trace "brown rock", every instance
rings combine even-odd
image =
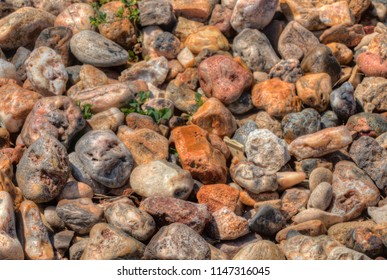
[[[173,9],[175,12],[177,16],[181,16],[185,17],[189,19],[198,19],[202,21],[208,19],[211,14],[213,7],[213,1],[207,0],[199,0],[195,2],[193,2],[189,0],[173,0],[172,5],[173,5]]]
[[[145,128],[148,129],[152,130],[159,133],[160,131],[159,127],[157,125],[153,119],[149,116],[136,113],[131,113],[126,116],[125,121],[127,126],[131,129],[136,130]]]
[[[263,201],[278,200],[279,196],[278,192],[268,192],[256,194],[246,191],[241,191],[240,194],[240,201],[245,205],[252,207],[257,203]]]
[[[184,43],[189,48],[192,53],[197,54],[204,49],[208,49],[214,51],[222,50],[225,51],[229,50],[229,44],[227,39],[219,30],[219,29],[213,26],[205,26],[198,29],[198,31],[188,36]],[[197,5],[197,3],[194,4]]]
[[[235,32],[232,27],[231,22],[231,18],[233,10],[226,7],[224,5],[216,4],[212,12],[211,17],[209,21],[209,25],[212,25],[216,27],[227,37],[231,37]]]
[[[281,122],[276,119],[276,118],[271,116],[265,111],[259,111],[255,116],[254,120],[256,125],[260,129],[268,129],[278,137],[281,138],[283,137]]]
[[[191,34],[196,33],[199,29],[200,28],[204,26],[204,24],[200,22],[193,20],[188,19],[184,17],[180,16],[174,29],[174,33],[183,43],[187,37]]]
[[[23,194],[21,190],[13,184],[12,180],[9,178],[7,174],[0,169],[0,191],[4,191],[10,194],[11,198],[12,198],[13,204],[15,209],[19,209],[20,205],[23,200]]]
[[[340,24],[327,29],[321,34],[320,39],[321,43],[326,44],[335,42],[343,44],[350,48],[357,46],[365,35],[364,30],[362,25],[358,24],[352,25],[354,26],[348,25]]]
[[[331,49],[331,50],[333,54],[341,65],[345,65],[350,63],[351,62],[353,58],[353,54],[351,50],[345,45],[341,43],[339,43],[333,42],[326,45]]]
[[[216,184],[212,185],[203,185],[199,190],[197,196],[198,202],[202,204],[206,204],[210,212],[213,213],[222,208],[226,207],[232,211],[235,211],[236,209],[239,196],[239,191],[227,185],[223,184]]]
[[[332,184],[332,179],[333,175],[332,171],[327,168],[323,167],[316,167],[311,173],[309,177],[309,188],[311,192],[321,183],[324,182],[331,184]]]
[[[365,77],[362,81],[356,88],[354,95],[356,99],[362,106],[365,112],[383,112],[387,111],[387,79],[382,77]]]
[[[73,96],[74,95],[78,92],[83,90],[100,86],[109,84],[109,79],[105,73],[97,68],[93,66],[88,64],[85,64],[81,66],[79,73],[79,77],[80,81],[78,82],[67,91],[67,95],[69,96]]]
[[[303,211],[302,211],[292,218],[293,221],[297,224],[298,224],[313,220],[319,220],[324,224],[327,229],[331,227],[331,226],[335,224],[344,222],[346,220],[343,216],[328,212],[315,208],[310,208]]]
[[[281,250],[277,245],[270,241],[266,240],[262,240],[249,244],[241,248],[241,250],[234,256],[233,260],[285,260],[285,256]]]
[[[6,128],[2,127],[0,127],[0,150],[5,148],[9,148],[10,146],[10,134]]]
[[[94,195],[94,193],[91,187],[84,183],[75,181],[69,181],[64,187],[60,194],[58,195],[57,200],[59,201],[63,199],[73,199],[84,198],[88,198],[92,199]]]
[[[312,236],[319,236],[325,234],[326,234],[327,230],[323,222],[319,220],[311,220],[298,224],[289,226],[283,229],[277,233],[275,238],[278,243],[282,241],[287,239],[287,236],[290,231],[294,230],[298,232],[303,235]]]
[[[359,135],[361,135],[373,137],[377,137],[387,131],[387,118],[381,114],[380,115],[375,113],[362,112],[352,116],[348,120],[346,126],[352,133],[356,133]]]
[[[310,195],[310,191],[306,189],[300,188],[292,188],[284,191],[283,195],[281,197],[282,203],[281,212],[287,220],[291,218],[297,214],[301,209],[306,208],[307,203]]]
[[[377,54],[370,52],[366,52],[362,53],[357,57],[356,62],[358,66],[360,71],[364,73],[367,76],[383,77],[387,77],[387,59],[384,58]]]
[[[95,28],[91,24],[89,17],[95,17],[95,12],[91,5],[84,3],[76,3],[69,6],[58,15],[55,20],[55,26],[64,26],[70,28],[74,34],[75,34],[83,30],[92,30]]]
[[[303,182],[306,178],[306,173],[304,172],[278,172],[276,173],[277,179],[277,181],[279,185],[278,191],[283,191]]]
[[[115,132],[117,131],[120,126],[124,124],[124,113],[122,112],[117,108],[112,107],[112,108],[94,115],[89,119],[87,121],[90,126],[93,130],[105,130],[109,129]]]
[[[345,245],[347,237],[349,232],[359,227],[368,228],[368,229],[372,229],[376,226],[375,222],[369,220],[367,221],[362,221],[346,222],[337,224],[330,227],[328,231],[328,236],[332,237],[333,238],[342,244]]]
[[[155,51],[159,56],[163,56],[167,58],[168,59],[175,59],[179,53],[181,49],[181,43],[179,39],[171,33],[169,32],[164,32],[157,35],[153,44],[153,47]]]

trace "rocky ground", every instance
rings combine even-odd
[[[0,242],[0,259],[273,259],[387,259],[387,73],[386,0],[140,0],[1,0],[0,5]]]

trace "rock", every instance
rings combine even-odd
[[[302,136],[293,141],[288,147],[289,153],[300,159],[304,159],[314,157],[320,157],[338,150],[348,145],[352,142],[352,137],[350,132],[344,125],[339,127],[327,128],[312,134]]]
[[[90,230],[90,239],[81,257],[81,260],[112,260],[116,259],[135,260],[139,260],[143,255],[145,249],[145,245],[121,231],[105,223],[98,223]]]
[[[152,130],[145,128],[139,129],[132,131],[127,127],[121,126],[118,131],[117,135],[118,137],[130,152],[134,160],[137,165],[149,163],[156,160],[160,160],[167,159],[169,146],[168,145],[168,140],[164,137],[158,133]]]
[[[182,169],[176,165],[163,160],[159,160],[137,166],[133,171],[130,177],[130,184],[132,189],[138,194],[144,197],[162,196],[173,197],[183,199],[187,199],[193,188],[193,181],[191,175],[187,171]],[[151,176],[148,174],[154,174]]]
[[[247,138],[250,133],[258,128],[255,122],[251,120],[250,120],[245,123],[245,124],[241,126],[236,130],[232,139],[237,141],[243,145],[245,145]]]
[[[32,110],[26,120],[20,135],[23,142],[26,146],[30,146],[41,137],[44,135],[50,135],[56,138],[67,148],[77,133],[83,129],[85,125],[81,110],[72,99],[66,96],[54,96],[52,97],[46,97],[41,99],[36,102]]]
[[[126,116],[125,120],[126,126],[132,130],[139,130],[144,128],[152,130],[156,132],[160,132],[160,130],[158,126],[154,120],[149,116],[136,113],[131,113]],[[121,131],[124,131],[123,127]]]
[[[208,260],[211,256],[211,251],[209,246],[205,240],[195,231],[186,225],[179,223],[174,223],[170,225],[162,227],[153,237],[145,248],[144,259],[163,260]]]
[[[151,26],[156,25],[166,27],[168,27],[173,24],[176,20],[175,13],[174,15],[172,4],[167,1],[161,1],[149,0],[147,1],[139,1],[138,6],[140,14],[140,18],[141,26]]]
[[[219,4],[216,4],[212,12],[211,17],[209,21],[209,25],[212,25],[216,27],[227,37],[232,37],[235,33],[235,32],[232,27],[231,23],[231,19],[233,11],[233,10]]]
[[[225,136],[231,137],[235,131],[237,127],[235,119],[232,114],[218,99],[211,97],[198,109],[191,119],[192,124],[196,125],[207,131],[207,132],[215,134],[222,138]]]
[[[0,150],[4,148],[9,148],[10,146],[10,135],[7,129],[3,127],[0,127]]]
[[[339,43],[333,42],[326,45],[331,49],[331,50],[333,54],[336,58],[340,65],[344,65],[348,64],[352,61],[353,57],[353,54],[351,50],[345,45],[341,43]]]
[[[380,112],[387,111],[387,107],[386,103],[387,97],[387,79],[382,77],[365,77],[362,81],[356,88],[354,95],[356,99],[356,101],[360,103],[365,112],[370,112],[368,113],[376,112]]]
[[[319,113],[315,110],[311,108],[308,108],[298,113],[290,113],[285,116],[282,120],[283,138],[289,143],[290,143],[297,138],[301,136],[311,134],[316,132],[320,130],[320,117]]]
[[[277,181],[276,175],[261,168],[257,166],[250,162],[245,162],[241,161],[236,164],[230,168],[230,172],[234,182],[238,184],[242,187],[250,192],[257,194],[270,191],[276,191],[278,186]]]
[[[248,137],[245,145],[245,149],[247,160],[252,162],[259,167],[267,171],[274,172],[279,171],[290,159],[286,145],[285,141],[277,137],[273,133],[266,129],[260,129],[254,131],[250,133]]]
[[[346,222],[337,224],[330,227],[328,231],[328,235],[342,244],[345,245],[348,235],[352,231],[353,231],[357,228],[363,228],[372,229],[376,226],[375,222],[371,221],[372,220],[368,220],[366,221],[360,221]]]
[[[310,176],[312,171],[315,169],[319,167],[323,167],[328,169],[331,170],[333,169],[333,163],[326,160],[327,159],[321,158],[311,158],[302,160],[295,162],[295,170],[299,172],[305,172],[308,178]]]
[[[346,239],[345,246],[351,249],[355,250],[364,254],[370,257],[375,258],[380,255],[383,254],[384,248],[383,242],[381,238],[372,232],[369,228],[359,227],[349,232]]]
[[[183,200],[175,198],[162,196],[156,196],[147,198],[141,202],[140,209],[147,212],[154,218],[156,223],[158,227],[160,227],[174,223],[179,223],[184,224],[188,226],[200,234],[203,232],[204,228],[211,219],[211,215],[206,205],[202,204],[198,204]]]
[[[280,230],[285,227],[286,220],[278,209],[276,209],[269,205],[265,205],[260,207],[256,214],[249,220],[249,226],[251,230],[259,234],[262,234],[267,236],[271,236],[276,234]]]
[[[47,12],[37,9],[29,7],[23,7],[12,13],[7,16],[0,19],[0,48],[4,50],[11,50],[16,49],[22,46],[29,46],[34,43],[40,32],[45,28],[50,27],[54,25],[55,16]],[[30,36],[26,36],[27,33]]]
[[[187,37],[184,43],[186,47],[188,47],[190,51],[194,54],[199,54],[202,50],[207,49],[213,51],[225,51],[229,50],[229,44],[227,39],[219,30],[219,29],[213,26],[204,26],[199,28],[198,28],[197,32],[193,33]]]
[[[306,222],[313,220],[320,220],[328,230],[332,225],[344,222],[346,220],[343,216],[328,212],[315,208],[310,208],[303,211],[302,211],[292,218],[293,221],[297,224],[303,223]]]
[[[243,92],[239,99],[232,103],[227,106],[228,109],[234,114],[240,114],[238,115],[244,114],[253,109],[254,107],[252,103],[251,95],[250,90]]]
[[[15,65],[3,59],[0,59],[0,78],[10,79],[17,80],[17,74]]]
[[[255,122],[259,130],[260,129],[265,129],[269,130],[273,133],[278,137],[281,138],[283,137],[282,132],[281,122],[277,120],[277,119],[271,116],[265,111],[260,111],[256,114],[255,118]]]
[[[231,23],[232,27],[239,33],[247,28],[258,29],[262,29],[269,24],[272,19],[274,15],[279,1],[277,0],[273,1],[263,0],[253,1],[255,0],[240,0],[237,1],[232,13]]]
[[[248,244],[241,249],[233,258],[233,260],[285,260],[285,256],[278,246],[272,242],[267,240],[262,240],[252,243]]]
[[[15,215],[12,198],[10,194],[6,191],[0,191],[0,215],[2,218],[0,222],[0,241],[2,245],[0,249],[0,260],[19,260],[24,259],[24,254],[23,249],[17,237],[16,232]]]
[[[15,210],[19,208],[20,204],[23,200],[23,194],[20,188],[16,187],[13,183],[11,177],[12,179],[13,175],[12,173],[10,177],[7,173],[5,169],[4,172],[2,167],[0,167],[0,191],[4,191],[10,194],[14,205]]]
[[[279,78],[283,81],[291,83],[295,83],[302,75],[303,77],[303,70],[301,69],[300,62],[296,59],[285,59],[287,60],[282,60],[272,67],[269,73],[269,77],[270,79],[275,78]]]
[[[310,189],[312,193],[316,187],[322,183],[325,182],[329,184],[332,184],[333,172],[327,168],[323,167],[316,167],[311,173],[309,177],[309,189]]]
[[[346,126],[352,133],[355,132],[363,136],[377,137],[387,131],[387,118],[377,114],[364,112],[351,116],[348,120]]]
[[[40,215],[38,206],[33,202],[29,200],[26,200],[21,203],[20,210],[20,225],[22,228],[22,243],[24,247],[24,253],[26,259],[35,260],[54,260],[54,253],[52,245],[50,241],[47,229],[44,225]]]
[[[74,236],[74,232],[73,231],[65,230],[55,234],[53,238],[54,240],[53,245],[55,246],[54,247],[60,255],[62,257],[65,255],[69,248],[72,240]]]
[[[175,107],[181,111],[186,112],[195,113],[198,108],[196,101],[196,92],[190,88],[187,84],[181,82],[176,79],[171,81],[168,85],[166,89],[166,97],[173,102]],[[200,98],[203,100],[203,97]]]
[[[319,112],[324,112],[328,108],[329,104],[330,93],[332,92],[332,84],[330,76],[326,73],[316,73],[314,74],[309,74],[299,78],[296,83],[297,93],[303,104],[304,104],[315,109]]]
[[[118,201],[108,206],[105,212],[105,217],[108,223],[112,226],[122,231],[136,239],[140,241],[145,241],[149,240],[151,236],[155,233],[156,229],[156,225],[154,219],[146,212],[141,210],[127,202],[123,201]]]
[[[375,183],[377,187],[381,190],[387,191],[387,150],[382,148],[377,141],[370,137],[366,136],[362,136],[352,144],[349,152],[351,157],[357,165],[360,168],[367,173],[367,174]]]
[[[76,58],[80,61],[85,64],[90,64],[97,67],[109,67],[123,65],[128,61],[129,57],[128,53],[121,46],[110,40],[98,33],[90,30],[85,30],[77,33],[71,38],[70,45],[71,51]]]
[[[212,219],[207,227],[207,231],[210,236],[218,240],[233,240],[245,235],[249,233],[248,221],[244,218],[236,215],[233,211],[226,207],[224,207],[212,213]]]
[[[187,68],[191,67],[195,65],[195,58],[191,51],[190,52],[189,48],[186,47],[182,49],[177,56],[177,59],[180,64],[185,68]],[[169,76],[171,72],[172,71],[170,71]],[[168,77],[167,75],[167,79],[168,81]]]
[[[84,30],[94,30],[94,28],[90,21],[90,17],[95,17],[95,11],[92,6],[86,3],[74,3],[65,9],[56,17],[55,22],[55,26],[64,26],[70,28],[74,35]]]
[[[62,61],[65,66],[69,65],[70,55],[70,40],[73,34],[70,28],[62,26],[58,26],[54,27],[50,27],[43,30],[38,37],[35,42],[35,49],[45,46],[55,50],[56,53],[61,56]]]
[[[207,97],[215,97],[225,104],[229,104],[239,99],[244,90],[251,86],[252,81],[252,77],[251,73],[235,61],[229,57],[224,55],[216,55],[202,61],[198,67],[198,73],[200,85]]]
[[[58,194],[57,200],[68,199],[88,198],[92,199],[94,195],[93,190],[90,186],[84,183],[75,181],[69,181],[64,187],[62,191],[59,195]]]
[[[227,260],[229,259],[227,255],[219,249],[210,244],[208,244],[210,248],[211,252],[211,260]]]
[[[185,0],[175,0],[172,2],[173,8],[177,16],[181,16],[185,17],[189,19],[195,19],[199,21],[205,21],[211,14],[214,5],[214,1],[203,0],[193,3],[189,1]]]
[[[324,211],[328,208],[332,200],[333,194],[332,187],[329,183],[325,182],[323,182],[318,185],[313,191],[310,196],[307,207],[310,208],[316,208]]]
[[[323,72],[329,74],[331,78],[333,84],[339,80],[341,72],[341,68],[339,63],[333,54],[330,48],[324,45],[320,44],[315,47],[308,52],[303,59],[301,63],[301,67],[305,73],[321,73]]]
[[[72,245],[69,249],[69,254],[70,260],[80,260],[81,257],[89,241],[89,238],[86,238],[79,241]]]
[[[292,172],[288,171],[290,172],[278,172],[276,173],[277,179],[277,181],[279,185],[278,191],[283,191],[303,182],[306,178],[306,173],[302,172]]]
[[[29,57],[25,62],[26,66],[26,70],[27,76],[32,85],[35,90],[44,96],[62,95],[66,89],[67,79],[68,81],[68,75],[62,60],[61,56],[57,54],[54,50],[48,47],[39,47],[32,52]]]
[[[385,205],[381,207],[368,207],[367,212],[370,217],[378,224],[386,223],[387,221],[387,206]]]
[[[207,132],[196,125],[187,125],[189,126],[178,127],[173,130],[172,134],[182,167],[191,173],[192,177],[199,180],[204,184],[219,183],[225,183],[227,174],[226,161],[223,155],[219,150],[212,147],[207,138]]]
[[[62,230],[65,228],[65,224],[62,220],[58,215],[56,211],[56,206],[49,206],[45,208],[43,213],[45,221],[46,221],[51,229],[56,230]]]
[[[345,82],[340,88],[333,90],[330,96],[330,104],[333,110],[338,117],[345,122],[348,118],[356,113],[356,103],[355,99],[353,95],[354,89],[351,83]]]
[[[280,210],[285,219],[288,220],[298,213],[299,212],[306,208],[308,200],[310,196],[310,191],[306,189],[297,187],[299,188],[294,187],[296,188],[292,188],[285,190],[281,197],[282,205]]]
[[[47,202],[53,200],[61,191],[66,183],[70,172],[67,152],[64,146],[56,139],[49,135],[43,135],[26,150],[17,167],[16,174],[16,178],[18,185],[26,198],[32,200],[37,203]]]
[[[322,44],[337,43],[343,44],[350,48],[357,46],[365,35],[365,33],[362,25],[360,24],[350,25],[340,24],[327,29],[323,32],[320,37],[320,41]]]
[[[278,42],[278,51],[284,59],[296,59],[300,60],[310,51],[319,44],[319,40],[315,36],[315,35],[300,24],[296,21],[290,21],[286,26],[280,36]]]
[[[15,133],[19,132],[22,127],[27,116],[34,106],[35,102],[42,96],[37,93],[23,88],[19,86],[15,83],[10,81],[6,84],[0,87],[0,118],[1,122],[6,129],[11,133]]]
[[[250,69],[252,71],[261,71],[268,72],[275,64],[279,62],[279,59],[271,46],[269,41],[265,35],[259,31],[255,29],[246,28],[241,32],[234,38],[232,47],[234,56],[240,56],[246,64]]]
[[[113,108],[111,108],[107,110],[96,114],[91,117],[91,119],[87,120],[88,123],[93,130],[105,130],[109,129],[113,131],[114,132],[116,132],[121,125],[123,125],[125,117],[124,113],[123,113],[117,108],[111,107]]]
[[[276,238],[275,238],[278,243],[287,239],[287,235],[292,231],[296,231],[303,235],[312,236],[318,236],[326,234],[327,231],[325,227],[324,223],[319,220],[311,220],[306,222],[294,225],[289,226],[281,230],[277,233]],[[333,228],[334,226],[330,227]]]
[[[381,134],[378,138],[377,136],[376,140],[379,144],[379,145],[385,149],[387,149],[387,133],[385,133]]]
[[[331,127],[335,127],[340,125],[340,122],[336,114],[332,111],[328,110],[329,111],[325,111],[321,116],[321,128],[323,129]]]
[[[293,112],[297,112],[301,110],[301,103],[299,98],[297,97],[294,84],[284,82],[277,78],[275,78],[257,84],[253,87],[252,94],[252,100],[253,104],[256,108],[265,110],[270,116],[275,117],[282,118],[287,114]]]
[[[163,32],[158,35],[155,40],[153,44],[153,48],[154,48],[156,53],[160,56],[164,56],[168,59],[172,59],[176,58],[179,53],[181,49],[181,43],[179,39],[171,33],[169,32]]]
[[[204,26],[204,24],[203,23],[180,16],[179,18],[178,16],[178,20],[173,32],[182,42],[191,34],[196,33],[199,29],[200,28]]]
[[[91,178],[109,188],[118,188],[123,186],[129,178],[133,165],[133,159],[131,154],[124,144],[123,144],[111,130],[99,130],[97,131],[90,131],[84,135],[78,141],[75,147],[75,151],[80,161]],[[100,144],[104,142],[104,146]]]
[[[236,189],[224,184],[215,184],[211,185],[203,185],[197,193],[197,199],[200,204],[205,204],[210,212],[213,213],[219,210],[224,207],[225,207],[235,212],[237,207],[237,203],[239,198],[239,190]]]
[[[24,81],[23,82],[27,79],[26,73],[26,69],[25,62],[31,53],[31,51],[23,47],[19,47],[16,52],[14,56],[12,58],[11,63],[15,65],[17,78],[15,79],[20,81]]]
[[[387,77],[387,60],[382,57],[378,54],[370,52],[366,52],[362,53],[356,58],[356,62],[358,66],[360,71],[364,73],[367,76],[383,77]]]
[[[350,25],[354,24],[354,19],[352,14],[349,8],[348,3],[345,3],[345,1],[340,1],[342,2],[338,2],[331,4],[325,5],[320,9],[319,14],[319,15],[321,22],[327,26],[334,26],[340,24],[346,24]]]
[[[69,228],[79,234],[84,234],[89,233],[92,227],[96,224],[102,221],[103,217],[103,210],[99,206],[94,204],[90,198],[80,198],[68,200],[66,199],[60,200],[56,208],[56,211],[58,215]]]

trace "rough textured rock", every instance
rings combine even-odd
[[[339,118],[344,122],[348,120],[348,118],[356,113],[356,102],[353,93],[354,89],[351,83],[345,82],[340,88],[333,90],[330,96],[330,104],[332,109]]]
[[[253,243],[248,244],[241,249],[233,258],[233,260],[285,260],[285,256],[279,247],[274,243],[270,241],[266,240],[261,240]]]
[[[243,145],[245,145],[247,138],[250,133],[258,128],[255,122],[251,120],[248,120],[245,124],[241,125],[235,132],[232,139],[237,141]]]
[[[287,221],[288,220],[301,211],[306,208],[307,203],[310,196],[310,191],[306,189],[298,187],[293,187],[295,188],[286,189],[282,195],[281,198],[281,212]]]
[[[269,73],[269,78],[271,79],[277,77],[281,79],[283,81],[291,83],[295,83],[302,75],[303,77],[303,70],[301,69],[300,62],[296,59],[285,59],[287,60],[282,60],[272,67]]]
[[[354,95],[356,99],[362,106],[365,112],[383,112],[387,111],[387,79],[382,77],[365,77],[362,81],[356,88]]]
[[[16,80],[23,81],[23,83],[26,79],[26,69],[25,62],[29,55],[30,55],[31,51],[23,47],[19,47],[16,52],[14,56],[12,58],[11,63],[14,64],[14,65],[16,69],[16,73],[17,77]]]
[[[370,229],[371,229],[377,225],[372,220],[368,220],[366,221],[358,221],[346,222],[337,224],[330,227],[328,231],[328,235],[339,242],[344,245],[346,242],[347,237],[350,232],[359,227]]]
[[[267,236],[271,236],[276,234],[280,230],[285,227],[286,220],[278,209],[276,209],[269,205],[265,205],[260,207],[256,214],[249,220],[249,226],[251,230],[259,234],[262,234]]]
[[[380,115],[372,113],[363,112],[352,116],[348,120],[346,126],[351,132],[355,132],[363,136],[377,137],[387,131],[387,118]]]
[[[308,108],[298,113],[290,113],[285,116],[282,120],[283,137],[288,142],[286,143],[290,143],[297,138],[301,136],[311,134],[317,132],[320,128],[320,117],[319,113],[315,110],[311,108]]]
[[[260,111],[256,114],[255,118],[255,122],[258,128],[261,129],[268,129],[278,137],[283,138],[281,123],[282,122],[278,121],[275,117],[270,116],[266,111]]]
[[[353,54],[351,50],[345,45],[340,43],[332,42],[334,43],[327,44],[327,45],[331,50],[333,54],[341,65],[345,65],[350,63],[351,62],[353,58]]]
[[[334,42],[340,43],[345,45],[350,48],[357,46],[365,35],[365,33],[362,25],[360,24],[350,25],[340,24],[327,29],[323,32],[319,38],[321,43],[326,44]]]
[[[202,185],[197,193],[197,199],[200,204],[205,204],[210,212],[213,213],[224,207],[226,207],[232,211],[236,210],[240,191],[228,185],[222,184],[214,184],[212,185]]]
[[[216,27],[227,37],[232,37],[235,33],[235,32],[232,27],[231,23],[231,19],[233,11],[233,10],[229,8],[219,4],[215,4],[211,17],[209,21],[209,25],[212,25]]]
[[[148,0],[146,1],[142,1],[138,2],[138,5],[140,13],[140,20],[142,26],[151,26],[156,25],[165,26],[169,26],[175,22],[176,20],[175,16],[173,12],[173,8],[171,4],[167,1],[160,1]]]

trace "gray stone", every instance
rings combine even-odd
[[[26,67],[25,62],[31,53],[31,51],[23,47],[19,47],[21,48],[18,48],[15,54],[12,58],[11,63],[15,65],[16,69],[17,77],[19,81],[25,81],[27,77],[26,71]]]
[[[323,167],[318,167],[314,169],[313,170],[310,174],[309,179],[309,188],[313,193],[313,191],[317,186],[323,182],[326,182],[330,184],[332,183],[332,179],[333,175],[332,171],[327,168]]]
[[[353,93],[354,89],[351,83],[345,82],[340,88],[333,90],[330,96],[330,103],[331,107],[338,117],[344,122],[348,121],[348,118],[356,113],[356,102]]]
[[[301,136],[317,132],[320,128],[321,125],[320,120],[320,115],[314,108],[308,108],[298,113],[290,113],[285,116],[282,120],[282,124],[283,136],[285,140],[289,143]]]
[[[381,207],[368,207],[367,211],[369,216],[377,223],[379,224],[386,223],[387,221],[387,205],[385,205]]]
[[[340,125],[340,122],[338,117],[335,113],[334,111],[328,110],[329,111],[325,111],[321,116],[321,129],[323,129],[331,127],[335,127]]]
[[[268,236],[272,236],[285,227],[286,221],[284,217],[279,210],[269,205],[262,205],[257,212],[249,221],[249,226],[251,230],[259,234]]]
[[[239,115],[244,114],[248,112],[254,108],[254,106],[252,103],[251,93],[248,89],[248,91],[244,91],[237,101],[234,102],[228,105],[227,107],[233,114],[237,114]]]
[[[55,230],[61,230],[65,228],[65,224],[64,223],[58,215],[56,211],[56,206],[47,206],[44,210],[44,215],[45,219],[51,228]]]
[[[0,59],[0,78],[17,80],[17,74],[15,65],[3,59]]]
[[[309,198],[308,204],[308,208],[317,208],[321,210],[326,210],[329,206],[332,200],[333,194],[332,186],[328,183],[326,182],[322,182],[314,189]]]
[[[60,255],[62,257],[64,256],[69,249],[71,242],[74,236],[74,231],[65,230],[55,234],[53,238],[53,243],[54,247]]]
[[[383,112],[387,111],[387,79],[382,77],[365,77],[362,81],[356,88],[354,95],[356,99],[360,104],[363,108],[365,112]]]
[[[247,140],[248,136],[250,133],[258,128],[255,122],[251,120],[248,120],[244,125],[240,127],[236,130],[232,139],[237,141],[243,145],[245,145],[245,143]]]
[[[154,25],[168,27],[176,21],[176,17],[175,17],[171,3],[167,1],[161,0],[163,1],[157,0],[159,1],[151,0],[144,1],[139,1],[138,4],[140,15],[141,26],[152,26]]]
[[[303,71],[301,68],[299,60],[295,59],[285,59],[287,60],[282,60],[272,67],[269,73],[269,77],[270,79],[278,77],[279,78],[283,81],[291,83],[295,83],[299,78],[303,76]]]

